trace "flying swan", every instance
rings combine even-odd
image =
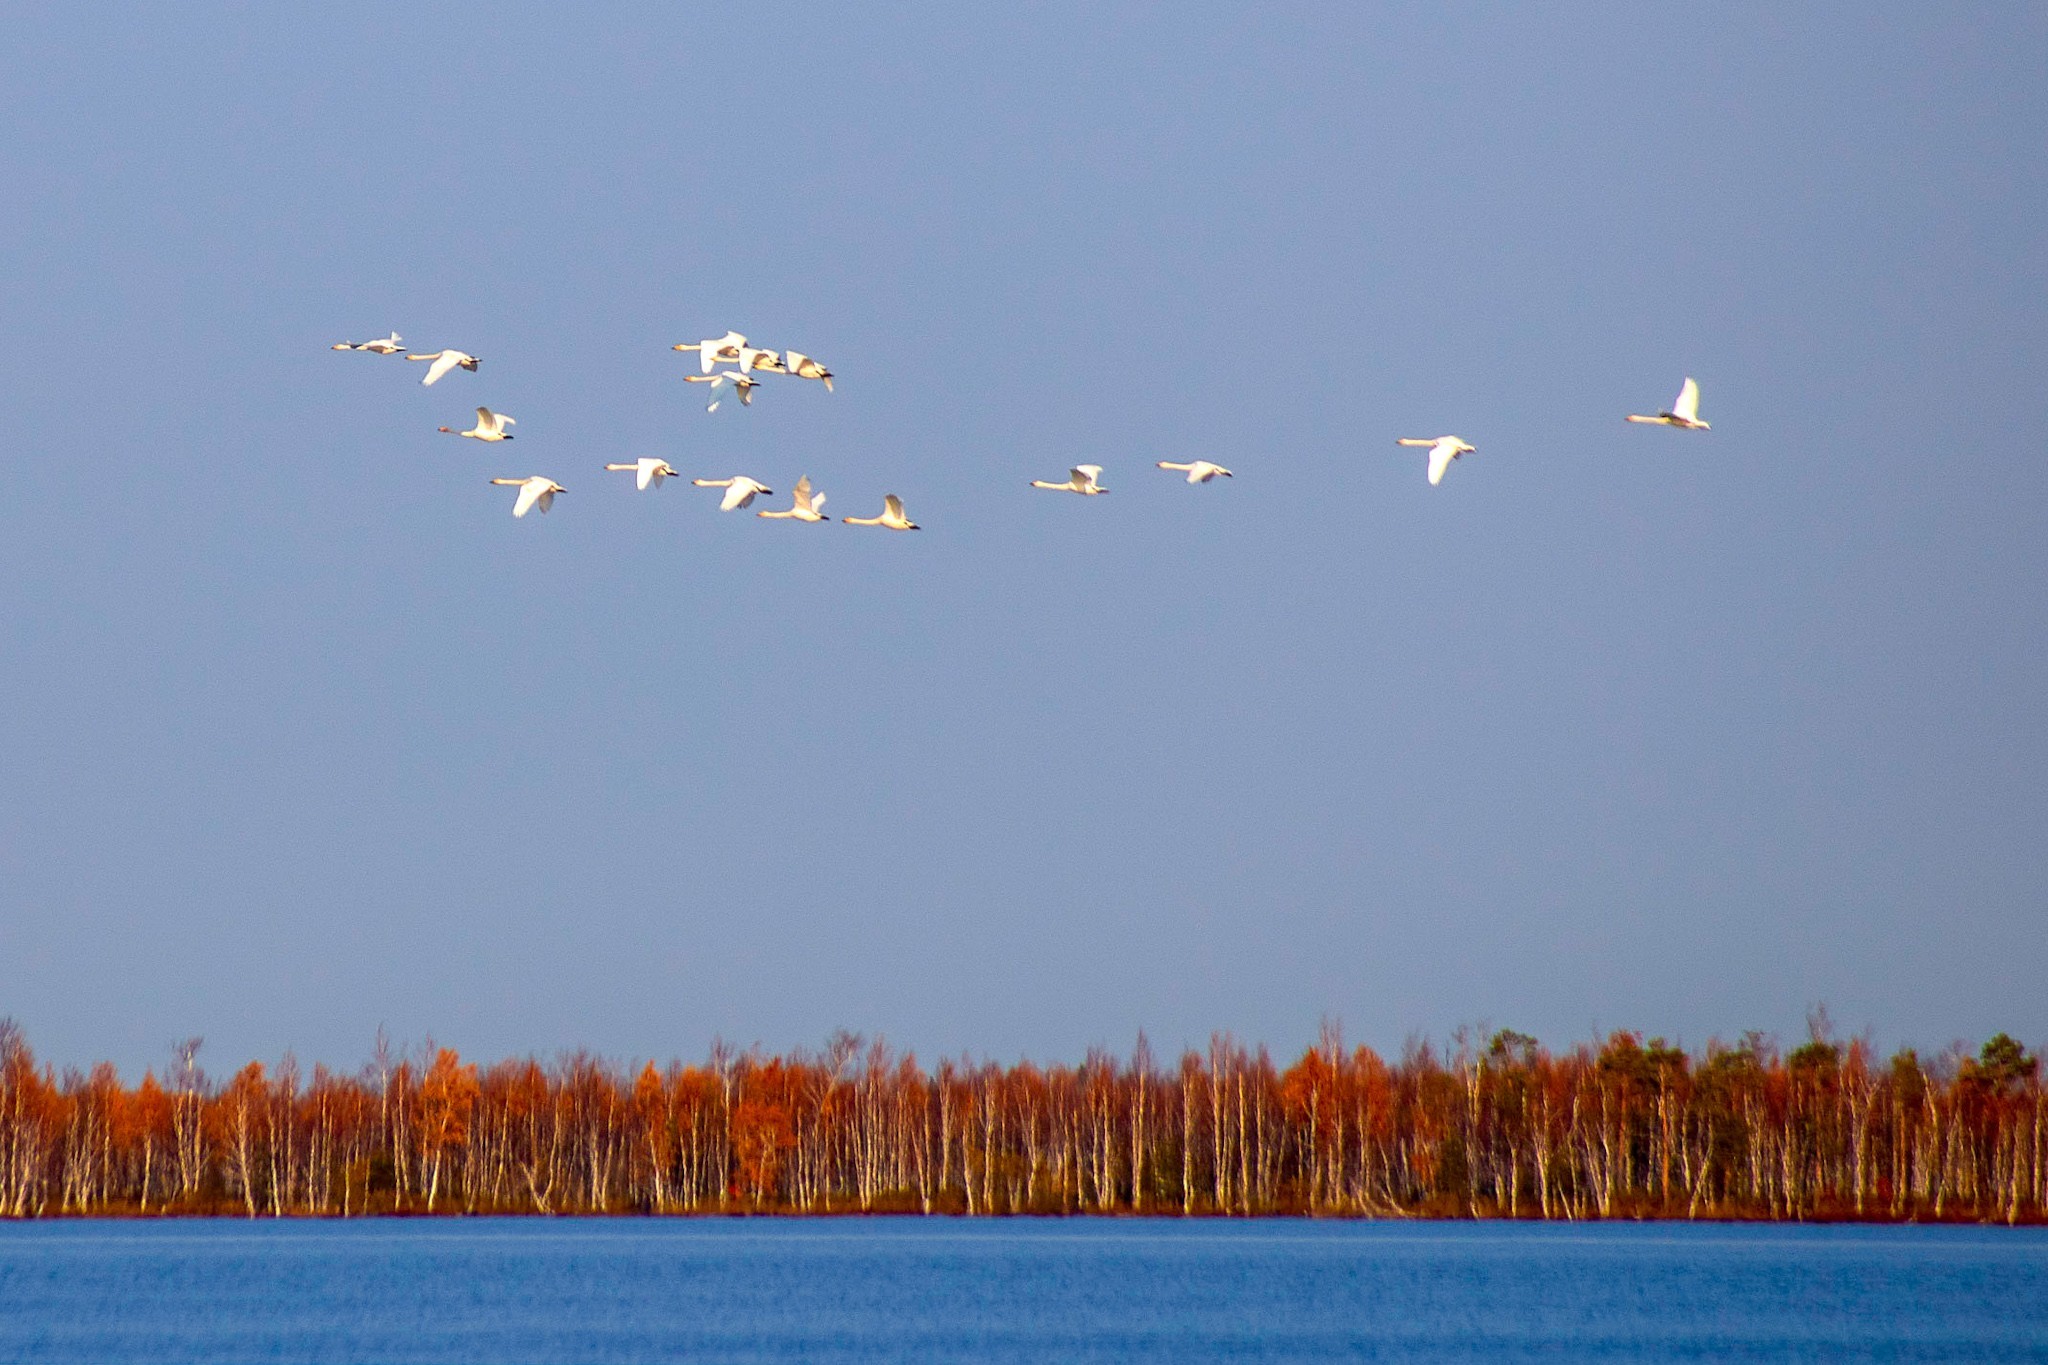
[[[750,405],[752,391],[760,382],[739,371],[723,371],[713,375],[684,375],[685,380],[689,382],[707,383],[711,385],[711,396],[706,412],[716,412],[726,395],[722,391],[729,383],[743,406]]]
[[[1397,438],[1397,443],[1404,446],[1425,447],[1431,450],[1428,467],[1428,482],[1433,486],[1439,484],[1450,463],[1464,454],[1473,452],[1476,448],[1456,436],[1443,436],[1436,438]]]
[[[814,359],[791,350],[784,352],[783,360],[786,372],[802,378],[822,381],[828,392],[832,391],[833,373]]]
[[[666,477],[677,477],[677,472],[664,460],[644,456],[631,463],[608,463],[603,467],[608,471],[628,471],[636,473],[636,488],[643,492],[651,486],[658,488]]]
[[[493,478],[490,483],[497,485],[517,487],[521,490],[513,510],[513,516],[522,518],[536,506],[544,515],[549,511],[555,495],[566,491],[563,487],[543,476],[532,476],[521,478]]]
[[[386,338],[359,343],[345,342],[332,344],[331,349],[338,351],[363,351],[386,355],[396,354],[404,349],[401,344],[402,338],[394,331]]]
[[[1686,377],[1679,393],[1670,410],[1651,415],[1628,414],[1626,420],[1630,422],[1666,425],[1691,430],[1710,430],[1710,424],[1698,419],[1699,390],[1696,381],[1690,377]]]
[[[1158,462],[1158,467],[1167,470],[1186,472],[1186,482],[1192,485],[1208,482],[1219,476],[1224,477],[1234,477],[1230,470],[1212,462],[1204,460],[1182,463],[1163,461]]]
[[[1064,482],[1053,482],[1041,480],[1031,480],[1031,486],[1035,488],[1062,491],[1068,491],[1084,495],[1096,495],[1110,491],[1098,484],[1103,467],[1090,464],[1072,467],[1069,480]]]
[[[722,338],[708,338],[696,343],[677,343],[672,349],[679,351],[699,351],[702,372],[708,375],[718,361],[735,361],[739,358],[737,349],[746,345],[748,339],[743,335],[730,330]]]
[[[844,524],[878,526],[899,531],[913,531],[921,529],[917,524],[909,521],[905,515],[901,499],[893,493],[885,496],[885,508],[881,515],[872,518],[842,517]]]
[[[756,513],[759,517],[773,519],[795,519],[807,522],[821,522],[829,520],[820,512],[828,496],[821,492],[813,493],[808,475],[803,475],[794,488],[792,508],[783,511],[765,510]]]
[[[408,353],[406,360],[432,362],[421,384],[430,386],[457,366],[475,373],[481,363],[477,358],[457,350],[445,349],[434,353]]]
[[[701,487],[721,487],[727,490],[720,504],[720,511],[731,511],[746,508],[758,494],[772,494],[774,490],[747,476],[737,476],[727,479],[693,479],[693,485]]]
[[[504,428],[516,424],[516,419],[504,414],[495,413],[485,407],[477,407],[476,412],[476,427],[461,431],[445,426],[437,428],[441,432],[491,442],[514,439]]]

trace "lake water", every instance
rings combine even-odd
[[[11,1361],[750,1361],[1831,1360],[2048,1360],[2048,1230],[2030,1229],[1066,1220],[534,1220],[54,1222],[0,1225],[0,1360]]]

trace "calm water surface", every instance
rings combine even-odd
[[[0,1360],[124,1362],[229,1361],[935,1361],[1630,1360],[2048,1360],[2048,1231],[2010,1229],[1349,1224],[1310,1222],[835,1220],[438,1220],[336,1223],[79,1222],[0,1225]]]

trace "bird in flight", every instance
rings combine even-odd
[[[731,478],[717,480],[697,478],[692,481],[696,487],[721,487],[727,490],[720,504],[720,511],[730,511],[746,508],[758,494],[772,494],[774,490],[747,476],[735,476]]]
[[[786,372],[804,378],[822,381],[828,392],[832,391],[833,373],[813,358],[794,351],[785,351],[783,359]]]
[[[476,412],[476,426],[472,429],[459,431],[447,426],[438,427],[438,431],[488,442],[515,439],[503,428],[516,424],[516,419],[504,414],[495,413],[485,407],[477,407]]]
[[[331,349],[339,351],[362,351],[376,353],[382,355],[391,355],[403,350],[401,343],[402,339],[395,331],[386,338],[368,341],[361,343],[344,342],[333,344]]]
[[[879,526],[898,531],[913,531],[921,529],[917,524],[909,521],[905,515],[901,499],[893,493],[885,496],[885,508],[880,516],[869,518],[847,517],[841,518],[845,524]]]
[[[730,329],[723,337],[706,339],[696,343],[679,343],[674,345],[674,351],[699,351],[702,373],[709,375],[718,361],[738,361],[739,349],[747,344],[747,337]]]
[[[1431,450],[1428,467],[1428,482],[1433,486],[1439,484],[1450,463],[1464,454],[1473,452],[1476,448],[1456,436],[1443,436],[1436,438],[1398,438],[1397,443],[1404,446],[1425,447]]]
[[[826,494],[820,492],[814,493],[808,475],[803,475],[794,488],[792,508],[782,511],[764,510],[757,513],[758,517],[774,519],[794,519],[809,522],[821,522],[829,520],[820,512],[826,501]]]
[[[457,366],[475,373],[481,363],[477,358],[457,350],[445,349],[434,353],[408,353],[406,360],[431,362],[421,384],[430,386]]]
[[[492,478],[491,484],[516,487],[521,490],[513,510],[513,516],[522,518],[536,506],[544,515],[549,511],[555,495],[566,491],[563,487],[543,476],[531,476],[520,478]]]
[[[1625,420],[1637,423],[1659,424],[1690,430],[1710,430],[1710,424],[1698,418],[1699,390],[1696,381],[1690,377],[1685,377],[1681,389],[1670,410],[1651,415],[1629,414]]]
[[[603,467],[608,471],[625,471],[636,472],[636,489],[643,491],[651,486],[658,488],[666,477],[677,477],[677,472],[664,460],[644,456],[631,463],[608,463]]]
[[[751,392],[760,382],[739,371],[723,371],[713,375],[685,375],[685,380],[689,382],[707,383],[711,385],[711,396],[706,412],[716,412],[726,395],[721,391],[729,384],[743,406],[751,405]]]
[[[1096,495],[1110,491],[1100,485],[1099,480],[1102,473],[1102,466],[1089,464],[1072,467],[1068,481],[1056,482],[1032,479],[1031,486],[1035,488],[1072,492],[1085,495]]]
[[[1158,462],[1158,467],[1166,470],[1186,472],[1186,482],[1190,484],[1206,483],[1217,477],[1234,477],[1231,470],[1203,459],[1191,462],[1180,463],[1165,461]]]

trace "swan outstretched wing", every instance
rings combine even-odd
[[[887,494],[885,498],[885,508],[888,515],[898,519],[905,519],[903,504],[899,496],[894,494]]]
[[[750,391],[755,381],[751,381],[737,371],[722,371],[713,375],[685,376],[686,381],[710,384],[710,400],[707,405],[707,411],[716,411],[726,396],[724,390],[729,386],[739,397],[742,405],[750,405]]]
[[[459,353],[444,351],[435,356],[421,384],[429,387],[461,363]],[[408,357],[411,358],[426,359],[426,357]]]
[[[770,491],[753,479],[746,477],[736,477],[731,483],[721,502],[721,511],[730,511],[744,508],[750,504],[757,494]]]
[[[1445,472],[1458,452],[1457,444],[1450,441],[1437,441],[1431,448],[1428,472],[1428,482],[1433,486],[1439,484]]]
[[[684,376],[688,382],[705,383],[711,385],[706,412],[716,412],[723,399],[721,378],[708,375]]]
[[[1672,414],[1687,422],[1696,422],[1698,418],[1699,394],[1698,385],[1693,378],[1687,376],[1673,405]]]
[[[546,481],[537,479],[530,479],[523,483],[513,513],[514,517],[523,517],[539,503],[544,514],[551,501],[551,495],[548,491]]]
[[[784,363],[788,372],[800,377],[822,381],[828,392],[832,391],[834,377],[831,371],[813,358],[798,352],[786,351],[784,355]]]
[[[747,345],[747,337],[729,329],[727,334],[720,338],[707,338],[699,344],[700,364],[703,373],[710,374],[718,360],[733,358],[722,353]]]

